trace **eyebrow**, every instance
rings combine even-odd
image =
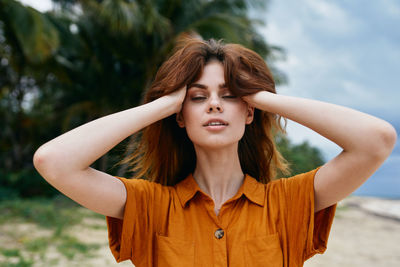
[[[193,84],[188,85],[187,90],[188,90],[193,87],[199,88],[202,89],[208,89],[208,86],[203,84],[195,83],[191,83]],[[226,84],[224,82],[223,84],[219,84],[219,88],[227,88]]]

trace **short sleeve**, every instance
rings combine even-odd
[[[154,234],[157,230],[157,212],[159,209],[158,204],[163,196],[163,190],[165,192],[160,184],[155,183],[140,179],[128,179],[116,177],[122,181],[125,186],[127,193],[127,198],[125,206],[124,215],[122,220],[110,217],[106,217],[107,223],[109,244],[111,251],[117,262],[131,259],[135,265],[140,265],[145,262],[151,263],[152,255],[148,253],[152,248]]]
[[[287,236],[289,237],[288,246],[289,258],[290,254],[298,256],[300,261],[304,262],[317,253],[323,254],[327,247],[327,243],[337,204],[335,204],[314,214],[314,178],[318,168],[317,169],[285,179],[282,179],[282,183],[286,208],[285,216]]]

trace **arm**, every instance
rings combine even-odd
[[[61,192],[82,205],[94,211],[107,216],[122,218],[126,199],[126,190],[122,182],[103,172],[90,168],[90,165],[124,139],[145,127],[159,120],[179,112],[186,93],[186,87],[160,98],[147,104],[109,115],[92,121],[74,129],[44,144],[36,151],[33,159],[35,168],[49,183]]]
[[[262,91],[242,98],[249,104],[259,109],[278,114],[306,126],[339,145],[343,150],[340,154],[322,166],[316,174],[314,182],[315,196],[315,212],[330,206],[336,203],[350,194],[365,182],[379,167],[390,154],[395,144],[397,135],[393,127],[385,121],[361,112],[344,107],[318,101],[294,97],[273,94],[266,91]]]

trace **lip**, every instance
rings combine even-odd
[[[205,127],[216,127],[227,126],[229,125],[228,122],[225,121],[221,119],[218,119],[214,118],[216,119],[211,119],[207,121],[207,122],[202,125]],[[213,125],[215,126],[207,125],[213,122],[216,122],[224,124],[222,125]]]
[[[207,130],[212,132],[219,131],[223,130],[224,129],[229,125],[226,121],[219,119],[209,119],[204,125],[203,123],[203,127]],[[221,125],[207,125],[212,122],[218,122],[223,124]]]

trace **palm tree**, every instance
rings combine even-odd
[[[31,165],[32,153],[37,143],[44,140],[41,129],[41,122],[47,118],[45,113],[39,115],[37,112],[31,112],[32,105],[30,99],[39,93],[38,88],[46,83],[46,72],[42,69],[51,59],[60,46],[58,31],[48,19],[47,16],[30,7],[26,7],[15,1],[0,0],[0,118],[0,167],[0,196],[7,197],[12,187],[18,185],[22,185],[19,190],[25,194],[32,194],[36,190],[35,181],[40,181],[36,177]],[[30,177],[22,182],[21,180]]]
[[[27,76],[34,78],[34,83],[29,90],[36,90],[29,113],[36,128],[34,132],[40,132],[42,136],[35,136],[35,143],[40,143],[89,120],[139,104],[143,91],[151,82],[158,67],[168,56],[180,36],[187,34],[197,34],[205,39],[212,37],[217,39],[222,38],[229,42],[239,43],[254,50],[267,59],[281,52],[280,48],[268,45],[255,28],[261,22],[250,18],[248,12],[251,4],[261,8],[265,7],[265,1],[257,0],[135,0],[53,0],[57,5],[51,12],[41,13],[29,7],[25,7],[14,0],[0,0],[0,27],[3,31],[6,42],[0,43],[1,48],[11,47],[11,53],[0,56],[8,58],[10,63],[8,67],[20,77]],[[116,156],[121,147],[101,159],[97,167],[103,170],[118,160]],[[51,129],[50,133],[41,131],[41,124],[37,121],[45,121],[46,129]],[[124,175],[125,167],[121,167],[117,175]],[[5,85],[0,84],[0,92],[4,92]],[[34,147],[28,151],[32,154]]]

